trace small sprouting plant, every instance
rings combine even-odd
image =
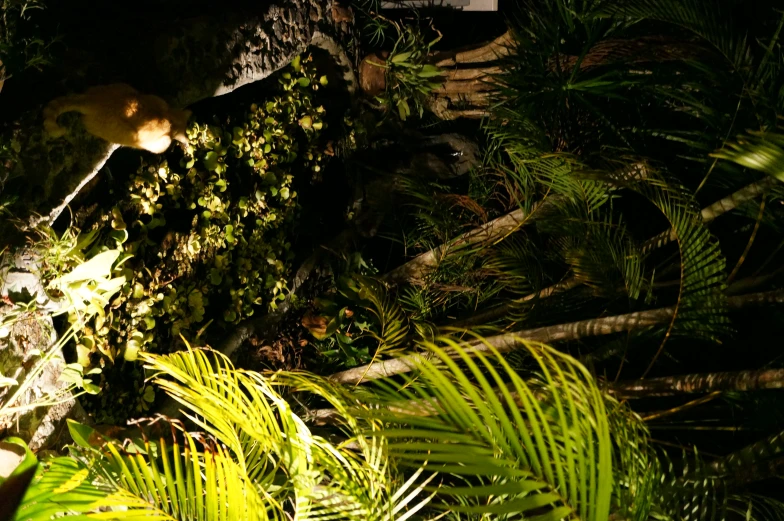
[[[0,389],[6,389],[0,406],[0,426],[37,407],[57,404],[72,397],[73,392],[96,394],[100,389],[90,378],[100,372],[100,369],[85,369],[81,363],[66,364],[61,351],[70,342],[82,343],[86,323],[100,320],[105,314],[104,309],[125,283],[124,277],[119,274],[119,266],[123,260],[121,250],[96,247],[93,243],[94,234],[80,234],[78,230],[70,228],[60,235],[47,227],[39,227],[36,231],[39,239],[30,246],[39,259],[41,279],[46,295],[13,294],[5,301],[6,307],[0,320],[0,344],[8,342],[16,324],[26,321],[36,321],[45,329],[51,327],[51,317],[66,315],[70,326],[51,344],[35,346],[27,350],[26,355],[31,357],[32,365],[21,380],[11,376],[0,374]],[[25,403],[20,403],[34,381],[51,364],[63,364],[60,380],[66,384]],[[38,302],[48,300],[42,308]]]
[[[375,99],[388,110],[396,110],[400,118],[405,121],[412,113],[416,113],[421,117],[424,111],[426,97],[441,84],[436,79],[444,72],[438,67],[427,62],[430,50],[441,38],[441,34],[433,28],[438,35],[428,42],[419,27],[413,24],[404,25],[393,21],[388,21],[394,28],[398,35],[394,46],[384,64],[370,63],[386,69],[386,90]]]

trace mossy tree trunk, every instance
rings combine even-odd
[[[184,107],[203,99],[228,93],[247,84],[264,79],[290,62],[293,57],[306,49],[317,32],[332,23],[331,0],[287,0],[273,4],[263,2],[257,12],[229,12],[219,18],[205,17],[185,20],[150,38],[125,43],[134,47],[111,63],[90,64],[89,84],[125,81],[142,91],[160,95],[176,106]],[[69,130],[64,139],[48,142],[41,126],[40,107],[35,107],[23,115],[13,138],[19,151],[17,160],[8,166],[10,174],[2,190],[20,197],[12,211],[29,225],[54,221],[77,192],[97,174],[116,146],[87,134],[76,116],[62,117]],[[2,229],[0,233],[9,237],[10,230]]]

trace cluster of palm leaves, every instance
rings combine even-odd
[[[742,373],[735,370],[780,365],[776,353],[747,354],[749,327],[736,317],[760,313],[773,336],[780,318],[781,206],[784,141],[780,118],[784,103],[781,37],[784,15],[770,3],[649,0],[607,1],[534,0],[523,2],[509,25],[514,44],[497,62],[500,72],[488,80],[497,88],[494,107],[484,125],[485,160],[466,177],[429,179],[420,171],[399,182],[408,198],[381,233],[399,243],[410,260],[381,276],[410,316],[429,322],[426,335],[408,327],[407,347],[417,349],[416,339],[426,340],[432,331],[481,330],[516,370],[529,367],[530,358],[520,354],[520,338],[553,342],[591,367],[616,397],[668,396],[660,401],[635,402],[664,437],[657,446],[670,448],[659,459],[674,504],[663,508],[677,518],[716,518],[731,514],[781,516],[779,503],[759,496],[734,496],[735,491],[756,491],[752,483],[778,476],[779,449],[763,440],[758,451],[741,451],[743,465],[727,471],[718,455],[695,455],[691,442],[711,431],[729,447],[739,446],[735,433],[754,430],[745,440],[781,431],[781,416],[774,384],[761,385],[758,378],[769,369]],[[409,373],[412,359],[380,361],[336,375],[340,381],[354,384],[394,372]],[[667,380],[665,375],[718,370],[726,373]],[[612,380],[630,379],[624,389],[640,388],[638,395],[623,394]],[[695,399],[676,399],[681,393],[703,393]],[[666,381],[671,387],[665,393],[655,386]]]
[[[195,433],[180,423],[158,418],[143,431],[157,433],[157,440],[146,436],[122,443],[72,422],[73,456],[53,459],[41,466],[14,519],[48,519],[54,515],[79,515],[95,519],[351,519],[466,518],[607,519],[610,514],[644,519],[652,508],[665,508],[654,495],[642,496],[660,488],[660,467],[647,446],[646,430],[634,414],[603,394],[585,368],[571,358],[541,345],[525,345],[536,366],[525,378],[492,349],[474,355],[465,345],[447,338],[426,346],[433,356],[416,359],[417,377],[406,378],[403,390],[394,379],[378,380],[370,390],[347,388],[308,373],[277,373],[267,376],[235,369],[228,360],[211,350],[190,350],[166,356],[144,355],[148,368],[156,373],[152,380],[181,404]],[[324,405],[324,409],[295,412],[282,395]],[[333,426],[328,437],[305,423],[309,420]],[[636,444],[636,451],[627,451],[628,442]]]
[[[522,342],[522,349],[533,363],[522,372],[480,338],[474,345],[446,337],[419,346],[427,352],[411,362],[416,375],[379,379],[367,388],[346,387],[315,374],[278,372],[266,375],[237,369],[219,353],[195,348],[169,355],[143,355],[155,383],[178,402],[188,417],[188,424],[161,418],[146,422],[141,436],[120,442],[83,425],[71,423],[72,456],[56,458],[41,464],[13,519],[48,519],[65,515],[88,519],[476,519],[599,520],[614,519],[717,519],[740,512],[745,519],[776,519],[783,506],[769,498],[732,496],[725,491],[720,468],[693,459],[694,466],[675,476],[653,449],[645,425],[636,414],[601,390],[589,372],[573,358],[540,344]]]

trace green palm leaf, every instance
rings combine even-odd
[[[725,260],[717,240],[711,234],[701,219],[699,207],[690,192],[676,181],[666,179],[651,172],[646,179],[628,186],[653,203],[666,219],[673,231],[679,254],[678,273],[679,287],[675,312],[664,339],[672,333],[715,339],[729,332],[729,320],[726,313],[725,280]],[[647,248],[648,252],[660,244],[648,243]]]
[[[375,316],[379,329],[378,333],[371,333],[379,343],[376,353],[377,355],[390,354],[404,342],[410,331],[409,322],[407,315],[396,301],[388,292],[384,283],[371,277],[356,274],[350,277],[343,278],[341,286],[343,293],[360,303]]]
[[[387,440],[389,456],[400,465],[438,472],[443,483],[436,490],[443,506],[455,512],[534,516],[555,520],[573,515],[586,520],[607,520],[613,488],[612,465],[612,443],[603,396],[585,369],[569,357],[540,345],[525,345],[540,370],[540,379],[533,383],[523,380],[490,346],[483,354],[469,355],[463,344],[444,338],[437,344],[423,344],[431,356],[417,359],[417,377],[406,376],[403,387],[384,380],[377,383],[376,398],[353,412],[365,419],[390,424],[375,434]]]
[[[711,154],[714,157],[734,162],[745,167],[760,171],[784,182],[784,134],[769,132],[750,132],[746,135],[740,137],[734,142],[727,143],[726,147]]]
[[[258,488],[248,477],[244,470],[221,445],[210,439],[198,441],[192,436],[182,432],[182,448],[176,437],[169,447],[162,438],[158,443],[145,441],[144,452],[129,453],[118,442],[110,441],[103,448],[103,457],[96,465],[106,481],[113,484],[116,491],[100,502],[100,506],[112,509],[122,508],[122,519],[190,520],[241,519],[284,519],[282,505],[266,490]],[[90,514],[93,519],[117,519],[118,513],[111,511]]]
[[[183,405],[187,415],[218,442],[226,445],[242,470],[251,476],[264,493],[263,500],[279,504],[290,503],[300,519],[387,519],[388,512],[383,508],[388,499],[389,479],[384,461],[376,459],[373,465],[346,448],[336,447],[326,440],[313,434],[276,390],[274,382],[259,373],[236,370],[224,355],[211,351],[190,349],[165,356],[141,355],[147,367],[157,373],[152,380]],[[368,446],[369,453],[380,451],[377,446]]]
[[[112,486],[96,481],[96,472],[91,468],[90,461],[82,461],[68,457],[58,457],[43,463],[22,501],[14,519],[19,521],[28,520],[46,520],[65,515],[70,519],[89,519],[84,515],[80,515],[95,509],[113,490]]]

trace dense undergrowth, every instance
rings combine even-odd
[[[618,3],[545,0],[527,2],[511,19],[505,51],[443,71],[427,60],[439,55],[418,28],[377,16],[365,1],[358,6],[378,46],[394,47],[384,60],[386,92],[358,105],[363,135],[356,150],[335,144],[350,137],[324,133],[326,116],[313,93],[327,82],[302,56],[272,78],[280,92],[220,118],[191,124],[188,150],[143,157],[112,205],[78,213],[78,227],[34,241],[51,298],[68,301],[64,340],[77,346],[67,379],[95,395],[85,399],[94,421],[117,424],[152,412],[161,389],[186,410],[187,421],[155,417],[127,436],[71,422],[71,455],[42,462],[18,518],[125,508],[104,518],[158,515],[162,519],[437,519],[636,520],[781,519],[784,515],[778,484],[781,453],[780,353],[751,347],[781,332],[782,164],[782,14],[759,20],[740,37],[731,2],[649,0]],[[288,296],[293,261],[292,237],[299,210],[292,179],[316,175],[334,153],[347,178],[364,181],[345,222],[352,239],[337,244],[319,236],[311,283],[269,338],[258,334],[244,349],[285,340],[313,354],[306,372],[240,370],[221,354],[189,345],[216,344],[246,318],[269,314]],[[457,72],[479,79],[450,110],[484,116],[457,140],[454,127],[424,111]],[[370,205],[372,229],[362,229],[353,209]],[[35,303],[6,302],[20,313],[36,313]],[[461,144],[470,141],[480,153],[469,161]]]
[[[285,293],[291,258],[290,239],[298,209],[297,195],[292,186],[293,176],[317,176],[325,158],[318,138],[324,125],[324,108],[313,103],[313,92],[326,82],[304,56],[273,78],[281,93],[213,122],[193,122],[188,130],[189,150],[157,158],[144,156],[111,207],[98,206],[81,218],[84,222],[61,233],[43,232],[55,240],[33,242],[33,248],[43,260],[42,280],[47,285],[103,252],[112,252],[110,272],[123,284],[115,296],[103,297],[79,279],[85,300],[98,307],[87,322],[81,314],[69,313],[69,320],[76,325],[76,360],[103,391],[88,406],[99,422],[114,423],[146,411],[154,400],[152,389],[144,385],[144,374],[134,362],[139,351],[168,352],[185,338],[198,343],[211,331],[223,331],[258,312],[273,311]],[[56,286],[51,287],[53,299],[64,297]]]

